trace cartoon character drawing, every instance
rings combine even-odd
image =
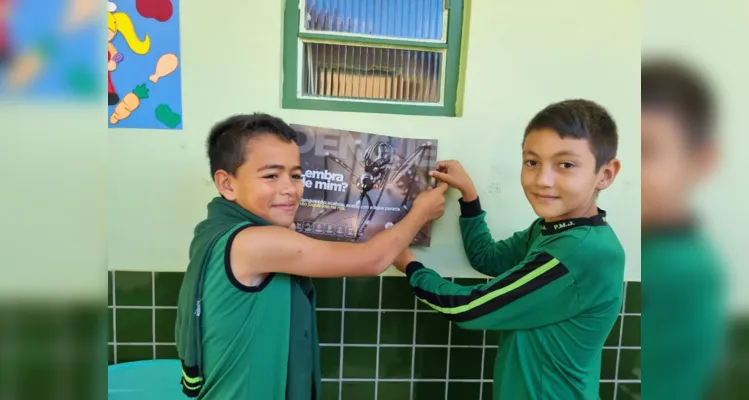
[[[151,44],[149,35],[145,35],[143,40],[139,39],[132,22],[130,18],[126,13],[120,12],[116,12],[116,4],[110,1],[108,4],[108,105],[115,105],[119,102],[120,98],[112,82],[111,73],[116,69],[118,65],[124,58],[123,54],[119,52],[111,42],[119,32],[120,33],[130,49],[136,54],[141,55],[148,53]]]

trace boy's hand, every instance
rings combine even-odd
[[[445,183],[441,183],[435,188],[429,187],[427,190],[419,194],[415,200],[412,212],[417,214],[423,218],[425,223],[438,219],[444,214],[445,206],[445,199],[444,195],[449,186]]]
[[[478,196],[474,185],[471,179],[459,162],[455,160],[446,160],[437,163],[437,170],[430,172],[430,177],[431,176],[442,182],[444,182],[461,192],[463,200],[467,202],[475,200]]]
[[[409,248],[407,248],[399,254],[393,262],[393,264],[400,272],[406,273],[406,268],[409,263],[416,260],[415,256]]]

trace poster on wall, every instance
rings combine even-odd
[[[182,129],[181,63],[179,17],[179,0],[117,0],[108,2],[108,123],[110,128],[174,129]]]
[[[98,23],[102,4],[100,0],[0,0],[0,98],[15,101],[61,101],[66,104],[81,103],[91,103],[99,99],[103,85],[100,57],[96,56],[96,49],[101,47],[97,35],[102,32]]]
[[[303,170],[304,194],[295,218],[295,226],[297,231],[311,237],[324,240],[359,242],[365,241],[401,220],[411,208],[416,197],[434,183],[427,173],[436,168],[438,140],[412,139],[295,124],[291,126],[299,133],[299,145]],[[415,238],[413,244],[419,246],[430,246],[431,224],[426,224]]]

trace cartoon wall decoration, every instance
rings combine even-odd
[[[97,48],[101,49],[97,14],[101,15],[102,0],[0,0],[0,97],[13,101],[61,101],[67,104],[91,103],[100,99],[103,74],[100,56],[95,57]]]
[[[179,0],[119,0],[108,2],[108,16],[107,20],[108,36],[108,102],[109,108],[108,123],[111,128],[172,129],[182,129],[182,108],[179,15]]]

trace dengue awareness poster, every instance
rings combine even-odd
[[[297,132],[303,170],[304,194],[295,219],[296,230],[308,236],[324,240],[357,242],[367,240],[401,220],[411,208],[416,197],[433,183],[427,172],[436,168],[437,156],[437,140],[412,139],[302,125],[291,125]],[[413,245],[430,246],[431,224],[426,224],[414,239]]]

